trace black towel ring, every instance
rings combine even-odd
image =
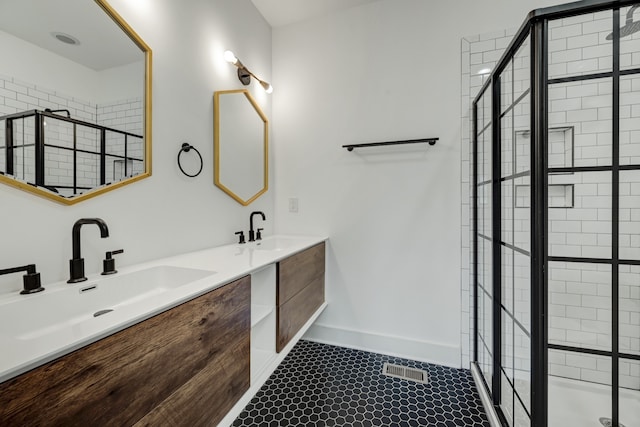
[[[182,173],[188,177],[194,177],[198,176],[201,172],[203,168],[203,160],[201,155],[199,151],[193,146],[187,143],[183,143],[179,152],[177,158],[178,165]],[[200,167],[197,173],[192,175],[187,173],[182,167],[180,157],[183,152],[189,152],[192,148],[198,156],[200,160]]]

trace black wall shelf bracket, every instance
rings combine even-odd
[[[356,148],[372,147],[376,146],[395,145],[413,144],[422,143],[427,143],[432,146],[435,145],[439,138],[425,138],[421,139],[407,140],[395,141],[381,142],[369,143],[355,144],[345,145],[341,146],[349,151],[353,151],[355,147]]]

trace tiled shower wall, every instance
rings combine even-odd
[[[141,98],[134,98],[101,104],[97,105],[97,124],[107,127],[129,132],[138,135],[143,135],[144,128],[143,115],[143,102]],[[125,156],[123,136],[115,133],[107,133],[107,153],[121,156]],[[126,156],[140,159],[144,159],[144,144],[142,139],[134,138],[128,138]],[[107,163],[107,178],[109,182],[115,181],[124,177],[124,165],[122,160],[113,160]],[[127,176],[136,175],[144,172],[144,162],[134,161],[129,161],[127,165]]]
[[[580,172],[569,174],[554,174],[549,176],[549,254],[557,256],[611,258],[611,201],[612,189],[610,172]],[[551,86],[549,91],[550,167],[611,165],[611,79],[597,79]],[[606,350],[611,350],[611,271],[609,265],[551,262],[549,276],[549,335],[551,343]],[[482,36],[468,37],[462,40],[462,125],[463,132],[462,167],[462,231],[463,268],[462,277],[463,316],[463,366],[469,363],[473,336],[468,332],[473,328],[472,258],[471,205],[471,140],[470,105],[483,83],[483,76],[476,73],[485,68],[492,68],[511,39],[512,32],[506,31]],[[550,75],[556,77],[588,73],[611,69],[611,42],[605,40],[611,25],[611,11],[550,22]],[[640,171],[623,171],[620,175],[620,258],[640,260]],[[620,266],[620,351],[640,355],[640,267]],[[620,164],[640,164],[640,78],[630,76],[621,78],[621,103]],[[608,384],[611,380],[611,364],[608,358],[550,350],[550,374]],[[621,68],[637,67],[640,62],[639,35],[622,40],[621,46]],[[620,367],[620,382],[623,387],[640,389],[640,363],[622,359]],[[528,208],[527,187],[516,188],[516,207]],[[528,144],[528,132],[515,130],[516,146]],[[529,295],[524,292],[515,296],[516,303],[529,305]],[[516,370],[519,352],[528,353],[528,348],[516,348]]]
[[[143,110],[141,98],[98,104],[72,97],[7,76],[0,76],[0,116],[36,109],[69,109],[72,118],[118,129],[141,135],[143,130]],[[62,185],[73,185],[73,156],[71,151],[47,147],[45,154],[45,165],[46,183],[51,186]],[[94,155],[78,152],[77,157],[78,186],[93,187],[98,186],[99,159]],[[73,128],[71,124],[53,119],[46,119],[46,143],[67,147],[72,147]],[[15,160],[16,175],[20,179],[31,182],[35,182],[34,147],[26,147],[18,151]],[[78,149],[99,152],[99,133],[94,129],[78,126],[76,136]],[[17,144],[34,144],[33,118],[24,120],[15,122],[15,136]],[[124,155],[123,136],[107,132],[107,154]],[[121,171],[117,170],[120,162],[107,159],[107,182],[112,182],[122,178]],[[143,141],[133,137],[129,142],[128,156],[143,158]],[[0,170],[5,170],[5,137],[3,120],[0,132]],[[143,162],[129,162],[129,172],[133,166],[133,174],[141,173],[144,168]],[[65,190],[61,190],[61,194],[65,194]]]
[[[96,110],[94,105],[83,100],[67,97],[54,91],[21,81],[12,77],[0,75],[0,116],[35,109],[68,109],[72,117],[89,122],[95,122]],[[63,182],[69,175],[68,167],[63,166],[72,163],[67,152],[60,153],[48,151],[45,164],[47,177],[51,177],[49,181],[57,184]],[[34,147],[27,147],[19,150],[15,158],[16,176],[26,181],[35,182],[35,176]],[[18,144],[34,144],[34,132],[33,119],[15,121],[14,135]],[[70,134],[69,130],[60,126],[54,121],[49,121],[47,131],[48,136],[47,140],[58,145],[63,142],[65,134]],[[6,146],[4,129],[6,123],[2,120],[0,132],[0,170],[5,170],[5,151],[1,148]],[[87,179],[81,179],[82,184],[88,184],[95,176],[95,171],[86,171],[80,176]]]
[[[493,33],[466,37],[461,40],[461,62],[462,66],[461,91],[462,95],[461,104],[461,110],[462,148],[461,153],[462,165],[461,188],[462,200],[461,223],[462,237],[462,271],[461,275],[462,303],[461,323],[462,327],[461,345],[462,349],[462,366],[469,366],[472,357],[473,339],[473,315],[474,297],[472,288],[473,278],[473,255],[472,251],[473,243],[473,231],[471,227],[473,219],[472,198],[473,194],[472,177],[472,133],[471,110],[472,102],[485,82],[488,74],[482,70],[492,69],[515,34],[515,30],[504,30]]]
[[[611,265],[570,262],[549,262],[549,342],[556,344],[610,351],[612,347],[612,314]],[[567,174],[551,174],[548,183],[571,189],[571,200],[566,201],[566,208],[549,209],[549,256],[611,259],[612,253],[612,172],[576,172]],[[564,154],[549,157],[549,167],[592,166],[607,166],[612,164],[612,78],[602,78],[588,81],[554,84],[549,89],[549,126],[553,129],[572,129],[566,139]],[[612,11],[606,11],[549,22],[550,40],[549,76],[553,78],[612,70],[612,42],[606,38],[611,33]],[[640,268],[621,264],[619,268],[619,350],[624,353],[640,355]],[[640,171],[621,171],[619,189],[619,254],[621,259],[640,260],[640,255],[640,196]],[[636,75],[620,77],[620,165],[640,164],[640,78]],[[611,385],[611,363],[609,358],[567,352],[549,351],[549,373],[555,375]],[[640,33],[621,39],[620,66],[622,70],[640,66]],[[620,363],[620,383],[622,387],[640,389],[640,363],[622,359]],[[627,9],[622,9],[621,16],[623,24]]]

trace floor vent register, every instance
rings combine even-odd
[[[426,384],[428,382],[427,373],[426,371],[393,364],[388,363],[384,363],[383,368],[383,375]]]

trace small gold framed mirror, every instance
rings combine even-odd
[[[268,190],[268,119],[247,89],[219,91],[214,93],[214,181],[215,185],[243,206],[249,205]]]
[[[0,182],[63,204],[71,205],[121,187],[151,175],[151,77],[152,53],[150,48],[105,0],[1,0],[0,5],[0,50],[5,58],[13,58],[0,64],[0,80],[8,90],[0,103]]]

